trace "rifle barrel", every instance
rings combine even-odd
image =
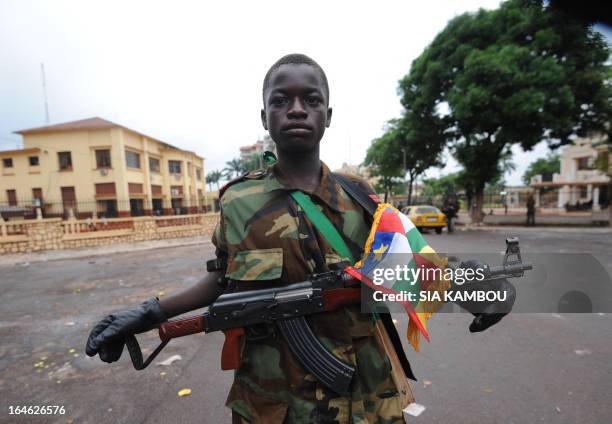
[[[514,264],[491,267],[489,269],[489,277],[501,277],[505,276],[508,277],[521,276],[525,271],[533,269],[532,263],[517,263],[519,264]]]

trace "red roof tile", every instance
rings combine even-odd
[[[15,133],[24,135],[27,134],[32,134],[48,132],[81,130],[96,130],[107,129],[115,127],[121,127],[121,125],[96,117],[92,118],[75,121],[64,123],[16,131]]]

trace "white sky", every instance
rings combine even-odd
[[[51,124],[99,116],[197,153],[206,158],[206,171],[223,168],[226,161],[238,156],[240,146],[250,144],[265,134],[260,121],[262,79],[269,66],[284,54],[298,52],[310,55],[325,68],[330,84],[333,121],[322,142],[322,159],[334,169],[344,162],[361,163],[372,139],[380,135],[385,122],[402,112],[397,91],[398,80],[408,72],[411,63],[453,16],[482,7],[493,8],[500,4],[497,0],[344,2],[316,1],[293,3],[278,1],[232,1],[216,2],[194,1],[46,1],[0,0],[0,149],[13,149],[21,138],[12,131],[45,125],[40,63],[45,64]],[[539,146],[534,153],[516,153],[517,170],[506,179],[517,185],[527,164],[547,151],[546,146]],[[449,163],[443,173],[459,169],[455,163]]]

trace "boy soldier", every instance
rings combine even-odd
[[[211,304],[225,289],[220,282],[227,278],[235,284],[235,290],[249,290],[303,281],[311,274],[329,270],[329,266],[341,260],[290,196],[291,191],[300,190],[308,194],[340,232],[355,258],[360,258],[369,232],[370,216],[341,187],[319,156],[319,144],[332,118],[327,78],[321,67],[306,55],[292,54],[279,59],[266,74],[263,85],[262,124],[277,145],[278,161],[273,167],[249,173],[227,185],[221,195],[221,218],[213,236],[219,270],[210,272],[196,285],[184,291],[160,300],[152,299],[132,310],[112,315],[101,321],[91,332],[86,349],[88,356],[98,354],[104,362],[118,361],[123,349],[125,336],[149,330],[168,318]],[[275,423],[403,423],[399,394],[392,380],[389,359],[375,340],[372,316],[361,313],[358,305],[309,316],[309,324],[323,345],[338,358],[356,369],[348,396],[340,396],[321,384],[298,363],[282,336],[272,334],[255,341],[245,337],[240,362],[226,405],[233,410],[233,422]],[[369,194],[374,192],[364,181],[356,180]]]
[[[296,189],[306,193],[336,227],[355,258],[360,258],[370,229],[371,217],[357,202],[344,191],[327,166],[321,162],[319,144],[332,118],[327,78],[321,67],[306,55],[292,54],[279,59],[266,74],[263,85],[262,123],[276,144],[279,161],[272,167],[246,174],[222,188],[220,221],[213,236],[217,259],[208,265],[210,272],[196,285],[172,296],[149,300],[133,309],[108,316],[94,327],[87,342],[86,351],[89,356],[99,355],[104,362],[116,362],[122,354],[125,336],[150,330],[171,317],[209,305],[225,291],[227,278],[237,291],[280,286],[305,280],[312,274],[326,271],[342,260],[289,194]],[[232,409],[233,422],[280,423],[403,423],[400,397],[392,378],[389,358],[376,341],[373,317],[360,312],[360,305],[355,305],[308,316],[309,325],[322,344],[339,359],[356,369],[348,395],[340,396],[318,381],[301,366],[280,334],[256,334],[260,329],[252,329],[242,338],[241,361],[227,400],[227,406]],[[370,186],[361,180],[351,177],[366,193],[375,194]]]

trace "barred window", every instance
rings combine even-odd
[[[72,165],[71,152],[58,152],[59,169],[65,171],[72,170]]]
[[[177,174],[181,174],[181,162],[179,161],[170,160],[168,163],[169,167],[169,172],[172,173]]]
[[[126,156],[126,161],[127,167],[140,169],[140,155],[141,154],[126,150],[125,154]]]
[[[109,149],[105,149],[103,150],[97,150],[95,151],[96,157],[96,162],[97,168],[110,168],[111,166],[111,158],[110,151]]]
[[[155,172],[159,173],[160,171],[160,160],[156,158],[150,157],[149,158],[149,167],[151,172]]]

